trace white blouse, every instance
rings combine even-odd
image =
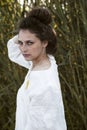
[[[16,42],[17,42],[18,37],[16,34],[16,36],[9,40],[7,45],[8,47],[8,55],[11,60],[16,63],[26,68],[28,68],[28,72],[22,85],[19,89],[17,95],[17,100],[16,119],[15,130],[67,130],[66,125],[65,117],[64,112],[64,108],[63,104],[61,91],[59,79],[58,75],[56,62],[53,56],[49,55],[49,59],[51,63],[51,65],[49,69],[45,70],[35,71],[31,71],[32,66],[32,62],[30,60],[29,62],[25,60],[20,51],[17,44],[13,44]]]

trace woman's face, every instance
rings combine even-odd
[[[25,59],[25,60],[30,61],[34,61],[39,59],[45,55],[46,55],[46,47],[48,43],[46,41],[42,42],[37,36],[36,38],[36,35],[31,33],[31,32],[28,31],[30,30],[21,30],[19,31],[18,40],[19,48],[21,52]]]

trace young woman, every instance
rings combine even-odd
[[[9,40],[7,45],[8,47],[8,54],[10,59],[14,62],[19,64],[28,69],[28,72],[22,85],[19,89],[17,95],[17,100],[16,119],[15,130],[66,130],[66,124],[64,112],[64,108],[62,98],[60,84],[57,69],[57,65],[54,56],[53,56],[56,51],[57,43],[55,32],[53,30],[50,24],[51,24],[52,20],[50,12],[47,9],[43,8],[33,8],[29,13],[27,17],[22,19],[19,25],[18,31],[18,35]]]

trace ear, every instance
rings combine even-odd
[[[48,40],[47,42],[46,40],[42,42],[44,48],[46,48],[48,44]]]

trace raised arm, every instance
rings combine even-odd
[[[9,40],[7,44],[8,52],[8,56],[10,60],[24,67],[29,69],[30,62],[26,61],[22,55],[17,44],[16,44],[18,41],[18,35],[14,36],[13,38]]]

